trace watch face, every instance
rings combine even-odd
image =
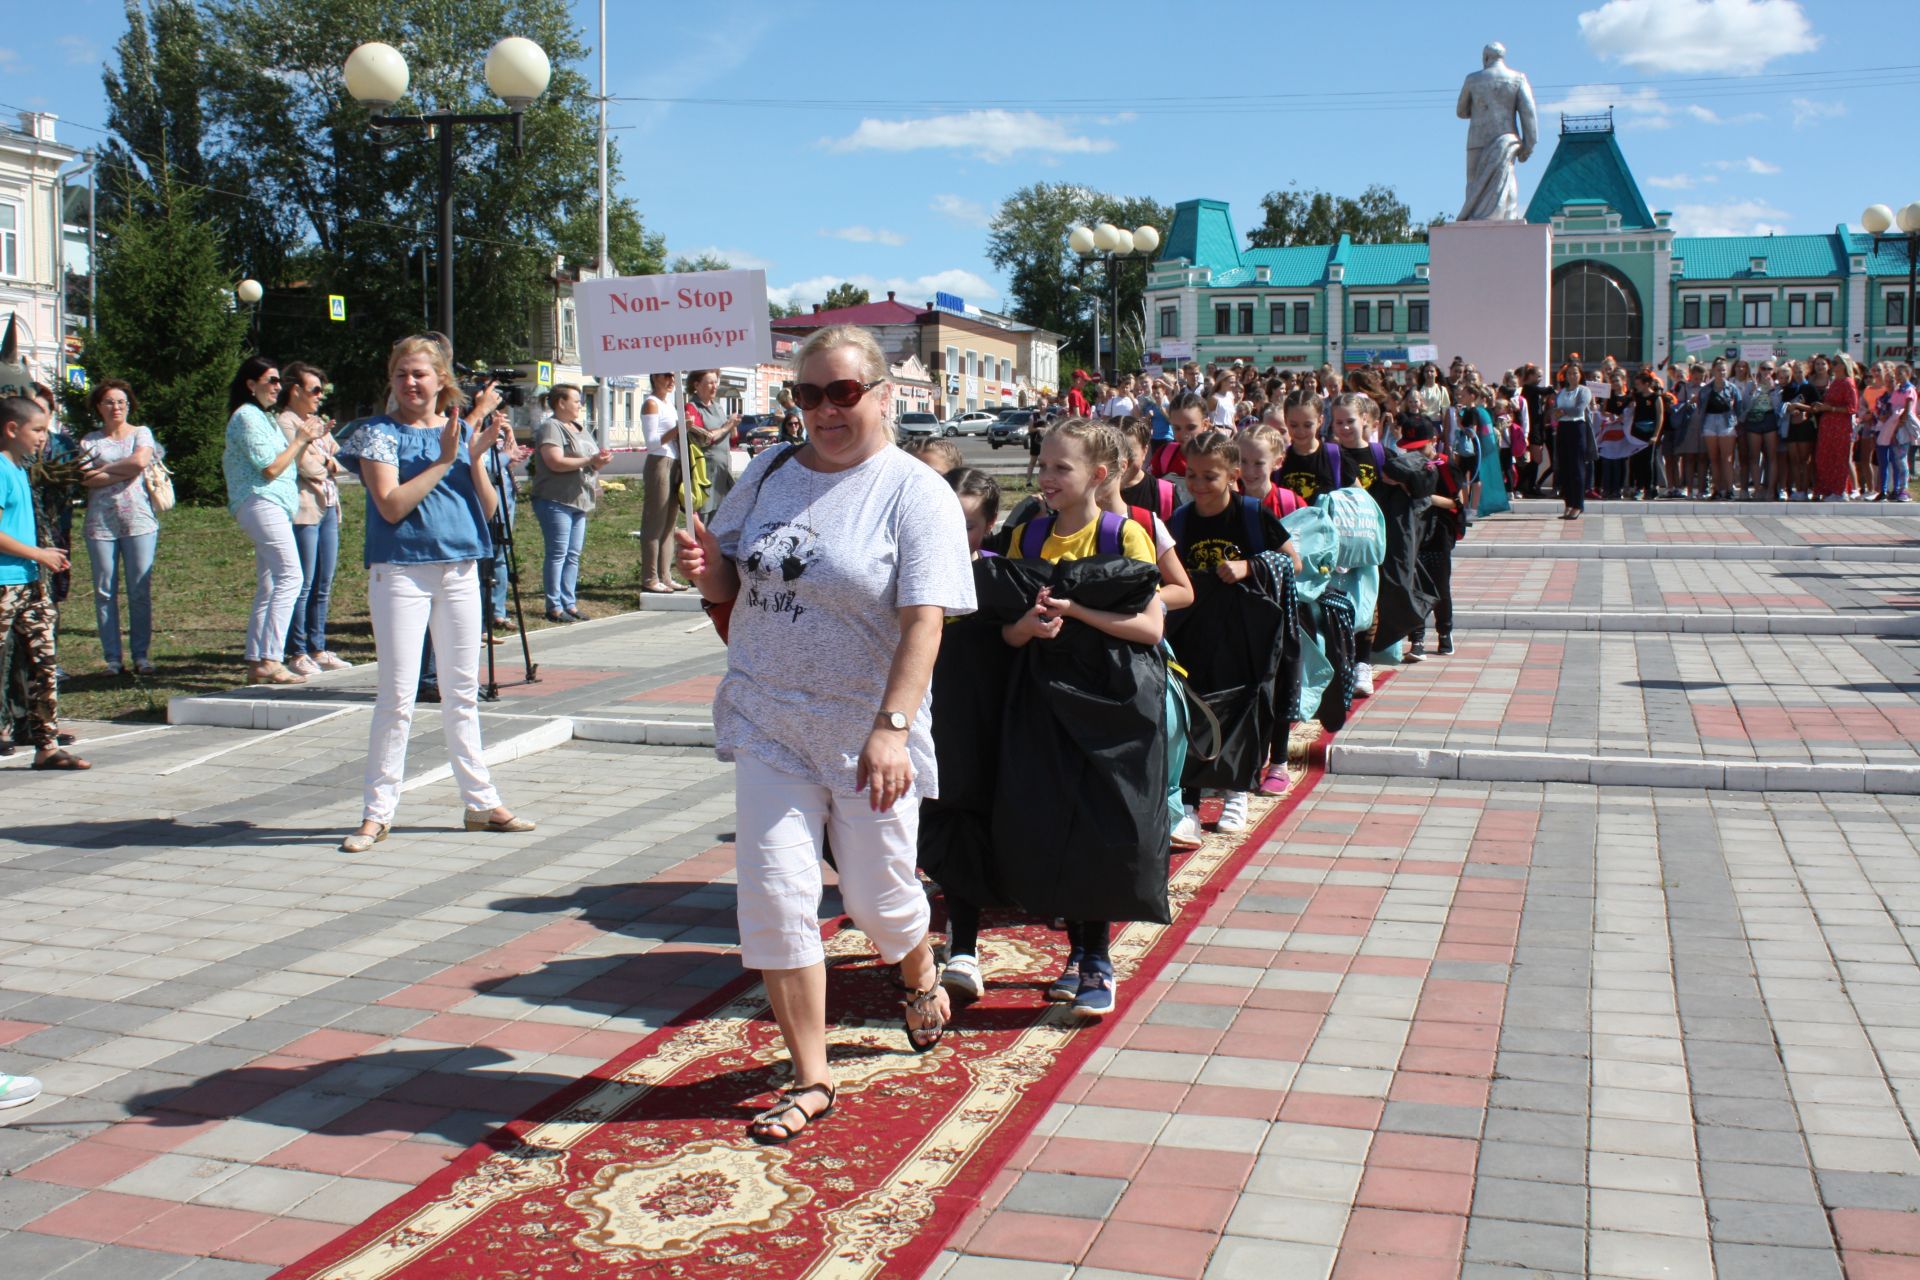
[[[889,728],[895,730],[905,730],[908,726],[908,721],[905,713],[895,712],[883,713]]]

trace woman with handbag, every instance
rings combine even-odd
[[[280,660],[292,614],[304,580],[292,522],[298,510],[297,460],[325,428],[317,422],[301,423],[289,437],[269,411],[279,398],[282,381],[277,362],[255,355],[242,364],[229,385],[230,418],[226,428],[223,467],[230,511],[256,547],[256,585],[246,643],[249,676],[254,683],[303,684],[306,678],[287,669]]]
[[[332,586],[337,564],[341,507],[336,477],[341,471],[330,423],[319,415],[319,406],[326,393],[326,374],[315,366],[296,361],[285,366],[277,418],[289,444],[303,423],[312,425],[320,432],[297,458],[298,506],[293,523],[302,571],[302,584],[291,615],[286,638],[286,666],[297,675],[308,676],[352,666],[328,650],[326,631]]]
[[[97,464],[83,479],[88,491],[83,531],[89,549],[97,627],[107,673],[118,676],[125,670],[119,624],[118,581],[124,565],[128,611],[127,643],[134,671],[142,676],[155,673],[150,657],[151,623],[151,575],[160,523],[146,474],[157,464],[161,452],[149,428],[130,422],[138,404],[130,384],[114,377],[96,383],[87,400],[102,425],[81,440],[81,452]]]

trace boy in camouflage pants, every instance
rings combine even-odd
[[[20,637],[28,654],[28,726],[37,752],[31,768],[38,770],[85,770],[90,764],[58,746],[55,628],[54,609],[44,576],[68,568],[68,559],[63,550],[39,547],[31,487],[26,471],[28,460],[45,448],[48,432],[47,414],[36,402],[20,397],[0,398],[0,637]]]

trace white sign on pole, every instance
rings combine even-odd
[[[1714,344],[1714,340],[1710,334],[1694,334],[1684,338],[1681,345],[1684,350],[1690,353],[1695,353],[1709,348]]]
[[[1773,360],[1776,355],[1776,347],[1770,342],[1739,343],[1739,358],[1750,363]]]
[[[1425,363],[1437,363],[1439,359],[1439,349],[1437,345],[1431,344],[1411,345],[1407,348],[1407,359],[1410,364]]]
[[[1163,340],[1158,343],[1158,351],[1163,363],[1168,363],[1193,359],[1195,354],[1194,344],[1190,341]]]
[[[771,355],[765,273],[759,270],[733,270],[582,280],[574,286],[583,371],[598,378],[643,375],[728,366],[755,367]],[[678,439],[682,476],[682,501],[691,530],[691,459],[684,396],[679,407]]]
[[[574,294],[581,333],[582,370],[595,376],[643,375],[722,366],[757,366],[771,353],[765,274],[757,269],[584,280],[575,285]]]

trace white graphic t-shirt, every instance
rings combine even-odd
[[[882,700],[900,634],[897,609],[912,605],[937,605],[948,615],[971,612],[976,607],[969,550],[960,503],[942,477],[899,449],[885,448],[856,467],[835,474],[811,471],[796,457],[760,481],[785,450],[767,450],[755,458],[716,512],[711,529],[723,553],[735,562],[742,582],[730,619],[728,670],[715,699],[716,751],[729,762],[740,752],[842,795],[854,795],[858,756],[881,710]],[[907,742],[917,792],[924,797],[938,796],[938,780],[930,727],[930,692],[914,712]]]

